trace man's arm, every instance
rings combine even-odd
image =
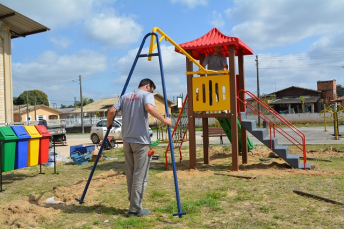
[[[108,111],[107,116],[107,126],[106,124],[107,129],[110,127],[112,127],[113,119],[115,115],[116,111],[117,112],[116,108],[112,106]]]
[[[224,70],[223,68],[224,71],[228,70],[228,65],[226,64],[224,64]]]
[[[152,104],[148,103],[145,106],[146,111],[151,115],[159,120],[165,124],[169,126],[172,126],[172,122],[171,118],[167,117],[163,117],[159,112]]]

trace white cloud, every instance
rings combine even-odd
[[[44,1],[40,0],[20,1],[6,0],[2,0],[2,4],[44,25],[51,29],[62,28],[66,28],[70,26],[70,23],[77,21],[82,20],[90,16],[91,11],[94,4],[94,0],[84,0],[80,1],[60,0],[56,1],[50,0],[46,0]]]
[[[107,60],[105,56],[94,51],[88,50],[82,50],[72,55],[66,55],[60,56],[52,51],[47,51],[31,62],[23,63],[19,62],[13,63],[12,71],[14,96],[18,95],[25,90],[31,90],[36,89],[41,90],[47,94],[51,98],[59,99],[63,101],[73,101],[73,96],[77,96],[79,92],[78,84],[72,83],[72,80],[77,80],[80,74],[81,75],[86,78],[94,74],[100,73],[105,71],[107,67]]]
[[[251,1],[248,0],[244,1],[236,1],[236,7],[230,8],[226,10],[226,16],[238,24],[232,28],[231,35],[239,37],[247,43],[253,44],[257,48],[262,49],[270,47],[289,45],[309,37],[323,35],[336,31],[343,31],[344,11],[344,1],[320,1],[306,0],[300,1],[296,0],[280,1],[273,1],[263,0]]]
[[[218,11],[214,10],[211,15],[211,22],[210,20],[211,25],[213,25],[215,27],[220,28],[224,26],[225,24],[225,22],[222,17],[222,14],[217,12]]]
[[[68,37],[60,36],[53,36],[49,38],[50,41],[57,46],[63,49],[65,49],[69,47],[73,42]]]
[[[183,5],[187,5],[189,8],[193,8],[199,5],[203,5],[204,6],[208,4],[208,1],[206,0],[171,0],[172,4],[179,3]]]
[[[102,13],[95,17],[89,19],[84,22],[84,34],[91,39],[95,39],[101,42],[105,46],[110,46],[121,47],[125,45],[137,42],[142,36],[142,26],[135,22],[132,18],[125,16],[116,16],[104,14]]]

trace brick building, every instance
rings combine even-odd
[[[321,81],[317,81],[317,90],[320,91],[321,91],[321,99],[324,99],[327,103],[331,101],[336,101],[337,99],[336,84],[336,80],[334,79],[335,80]]]

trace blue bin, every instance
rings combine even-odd
[[[29,144],[29,140],[31,137],[26,131],[24,127],[22,126],[11,126],[12,129],[19,139],[16,144],[15,159],[15,169],[19,169],[22,168],[27,167],[28,152]]]

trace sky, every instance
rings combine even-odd
[[[215,27],[227,36],[238,37],[254,51],[254,55],[245,56],[245,81],[246,89],[257,94],[257,79],[256,56],[258,56],[259,88],[261,94],[267,94],[293,86],[317,90],[317,81],[331,80],[335,79],[337,83],[344,86],[344,0],[230,0],[59,0],[0,0],[0,3],[24,15],[49,28],[50,31],[20,38],[12,39],[12,62],[13,96],[17,97],[25,90],[40,90],[46,93],[51,107],[58,108],[62,105],[71,105],[80,100],[80,86],[79,78],[81,74],[82,96],[94,100],[120,96],[126,80],[144,36],[152,31],[153,27],[158,27],[174,41],[179,44],[199,38]],[[160,44],[163,62],[167,97],[173,100],[178,96],[186,94],[185,56],[176,53],[172,44],[163,40]],[[151,62],[144,58],[139,59],[128,87],[127,92],[137,88],[141,78],[151,78],[157,86],[156,92],[163,92],[158,62],[156,56]],[[143,53],[147,53],[150,42],[146,41]]]

